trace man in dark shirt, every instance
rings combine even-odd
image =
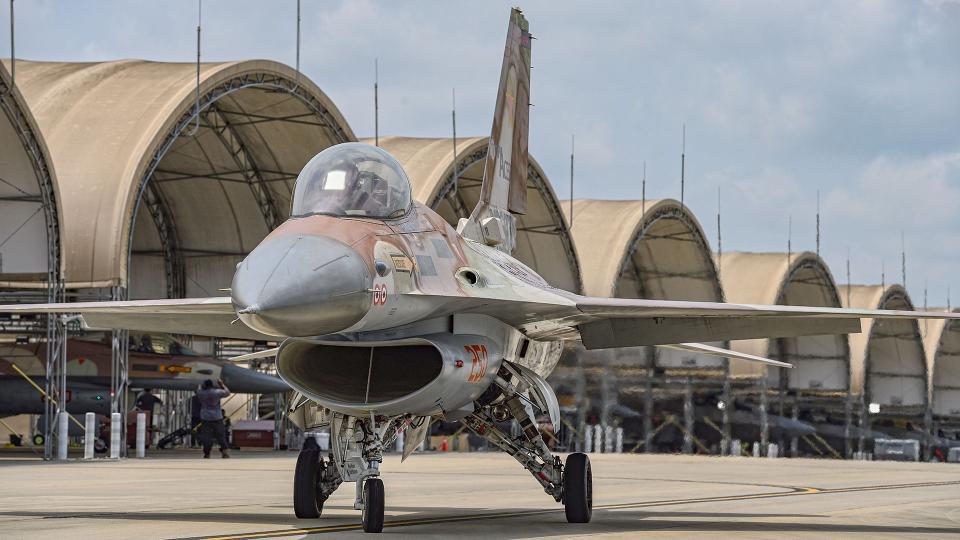
[[[229,454],[222,411],[220,401],[221,399],[230,395],[230,392],[221,379],[217,381],[217,389],[212,380],[206,379],[195,395],[200,405],[200,431],[204,458],[209,458],[215,437],[223,458],[229,458]]]
[[[146,387],[136,400],[136,409],[143,411],[148,411],[153,413],[155,405],[162,405],[162,401],[156,396],[152,394],[152,390]]]

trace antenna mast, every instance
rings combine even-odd
[[[197,39],[196,74],[196,95],[195,110],[196,124],[190,132],[184,135],[193,137],[199,132],[200,126],[200,82],[201,60],[201,37],[202,15],[202,0],[198,0],[198,10]]]
[[[681,165],[681,195],[680,199],[681,205],[682,210],[684,206],[685,178],[685,122],[682,127],[682,142]]]
[[[12,93],[15,85],[15,50],[14,27],[14,0],[10,0],[9,4],[10,18],[10,42],[11,64],[11,84],[10,93]]]
[[[906,266],[905,243],[904,233],[905,232],[901,231],[901,270],[902,284],[905,289],[907,285],[906,276]]]
[[[645,207],[646,197],[645,193],[646,189],[646,163],[644,159],[643,164],[642,189],[642,194],[641,192],[642,200],[642,214],[645,214]]]
[[[294,89],[298,89],[300,82],[300,61],[301,39],[301,0],[297,0],[296,33],[296,80]]]
[[[852,287],[851,276],[850,249],[848,245],[847,253],[846,266],[846,280],[847,284],[846,297],[846,303],[847,307],[851,307],[851,291]]]
[[[572,229],[574,217],[574,208],[573,204],[574,198],[574,162],[575,140],[575,134],[571,134],[571,143],[570,166],[570,189],[569,212],[569,225]]]
[[[375,146],[379,146],[379,137],[378,114],[378,60],[379,59],[375,58],[375,71],[374,92],[375,134]]]
[[[718,262],[717,267],[718,279],[722,266],[722,254],[723,252],[722,247],[721,224],[721,189],[718,185],[717,192],[717,230]]]
[[[459,164],[457,152],[456,118],[456,111],[455,88],[452,88],[452,124],[453,146],[453,158],[454,162],[453,181],[453,189],[452,193],[455,198],[457,193],[459,176]]]
[[[788,218],[788,232],[787,255],[788,265],[792,255],[792,214]]]
[[[820,229],[821,225],[820,210],[820,191],[818,188],[816,199],[816,253],[819,258],[820,254],[820,247],[821,233]]]

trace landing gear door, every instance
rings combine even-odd
[[[430,417],[421,417],[417,420],[421,423],[417,427],[413,427],[415,422],[407,426],[405,430],[404,439],[403,451],[401,463],[416,450],[425,440],[429,432],[429,428],[431,421]]]

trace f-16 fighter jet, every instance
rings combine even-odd
[[[564,505],[568,522],[589,522],[592,514],[592,477],[588,456],[578,452],[561,459],[545,443],[534,415],[546,414],[556,427],[559,420],[558,400],[544,378],[555,368],[565,341],[580,340],[587,349],[665,344],[729,357],[737,354],[697,343],[736,339],[848,333],[860,331],[860,318],[954,318],[952,314],[585,297],[552,287],[537,273],[511,256],[517,236],[514,215],[525,213],[531,37],[521,11],[512,10],[478,207],[454,229],[428,207],[412,201],[410,181],[398,161],[378,147],[350,142],[328,148],[309,161],[296,181],[291,218],[270,233],[237,267],[229,297],[1,306],[0,311],[80,313],[90,326],[239,338],[283,340],[275,353],[278,373],[300,395],[293,403],[304,428],[330,425],[332,458],[324,458],[310,438],[298,458],[293,489],[295,514],[302,518],[318,518],[325,500],[343,482],[355,482],[355,508],[361,510],[364,531],[381,532],[384,516],[384,485],[379,476],[383,449],[404,432],[405,456],[424,439],[430,417],[460,422],[518,460],[550,496]],[[515,439],[496,426],[516,419],[523,435]]]

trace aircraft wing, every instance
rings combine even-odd
[[[135,330],[253,340],[273,340],[277,338],[254,331],[237,319],[230,297],[199,298],[64,303],[0,305],[0,313],[80,313],[87,325],[94,328]]]
[[[532,339],[581,340],[587,349],[595,349],[763,338],[772,338],[859,333],[861,318],[892,319],[960,318],[960,314],[940,312],[899,311],[797,306],[740,304],[686,301],[604,298],[570,295],[558,301],[538,302],[530,299],[516,302],[475,298],[479,305],[467,309],[472,312],[486,313],[524,330]]]

